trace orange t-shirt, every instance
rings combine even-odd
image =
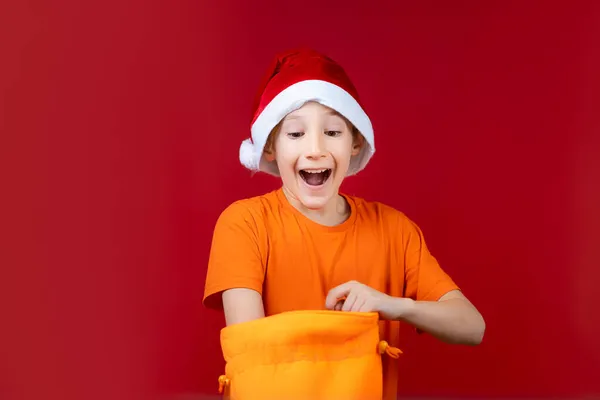
[[[379,202],[370,202],[357,197],[344,195],[351,209],[349,218],[340,225],[330,227],[321,225],[309,219],[289,203],[282,190],[278,189],[267,194],[235,202],[225,209],[218,219],[214,232],[205,287],[204,304],[208,307],[218,309],[222,308],[221,293],[230,288],[248,288],[262,293],[266,316],[294,310],[324,310],[327,293],[331,288],[354,279],[390,296],[435,301],[448,292],[458,288],[430,253],[419,228],[402,213]],[[397,363],[384,357],[384,399],[396,399],[398,376]],[[399,346],[399,322],[384,321],[380,328],[382,339],[394,346]]]

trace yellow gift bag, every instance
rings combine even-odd
[[[400,350],[390,347],[379,338],[378,314],[331,311],[291,311],[244,323],[228,326],[221,331],[221,345],[226,364],[225,374],[219,378],[219,389],[232,400],[312,399],[335,400],[381,400],[383,390],[381,354],[386,353],[394,358],[398,357]]]

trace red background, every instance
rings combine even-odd
[[[402,396],[481,397],[545,396],[562,397],[599,396],[600,334],[598,305],[600,214],[600,8],[593,2],[450,2],[396,2],[172,1],[150,2],[123,0],[98,2],[3,2],[0,12],[0,184],[0,399],[184,399],[216,395],[216,380],[223,366],[217,338],[224,318],[200,307],[212,228],[220,211],[231,201],[273,189],[279,182],[266,176],[251,177],[236,159],[240,142],[249,135],[250,104],[259,80],[274,53],[295,45],[311,45],[340,61],[354,80],[374,121],[378,151],[366,171],[345,182],[345,191],[388,203],[404,211],[422,227],[432,251],[487,318],[487,335],[478,348],[451,347],[406,331],[400,391]]]

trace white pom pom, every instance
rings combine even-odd
[[[240,161],[245,167],[253,171],[258,170],[259,160],[256,158],[254,146],[251,139],[247,139],[242,142],[240,148],[239,155]]]

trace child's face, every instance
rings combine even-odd
[[[363,143],[361,134],[353,135],[351,126],[346,120],[333,110],[315,102],[309,102],[299,109],[287,115],[282,122],[279,132],[274,140],[273,150],[266,158],[277,163],[284,188],[304,206],[314,210],[324,208],[332,199],[336,199],[340,186],[347,173],[352,156],[358,154]]]

